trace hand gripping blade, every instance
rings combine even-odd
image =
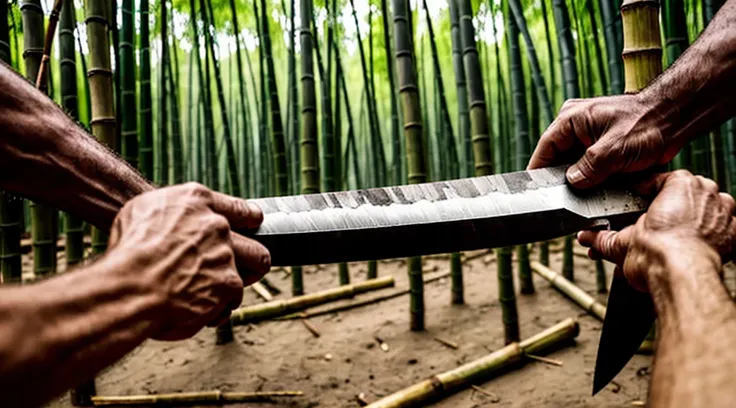
[[[598,348],[593,385],[593,396],[613,380],[630,360],[642,344],[655,321],[654,307],[650,295],[635,289],[631,286],[618,268],[617,268],[613,278]]]

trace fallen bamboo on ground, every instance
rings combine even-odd
[[[434,375],[428,379],[387,396],[369,405],[368,408],[384,408],[422,406],[425,401],[435,400],[446,397],[459,390],[473,385],[479,381],[488,379],[501,370],[515,364],[519,364],[525,361],[524,355],[528,353],[538,354],[561,344],[576,337],[579,332],[579,326],[576,320],[572,318],[568,318],[536,335],[518,343],[514,342],[486,356],[441,374]]]
[[[148,405],[157,404],[161,405],[180,404],[201,404],[247,402],[267,401],[277,397],[296,397],[304,395],[302,391],[283,391],[261,392],[233,392],[211,391],[203,391],[201,392],[190,392],[163,394],[124,396],[92,396],[92,402],[94,406],[117,406]]]
[[[305,312],[289,314],[279,318],[281,320],[289,320],[315,317],[333,313],[341,312],[391,299],[408,294],[410,290],[407,288],[383,295],[355,302],[349,304],[330,307],[322,310],[318,310],[311,312]],[[449,277],[452,274],[449,272],[444,272],[432,277],[423,279],[425,285],[441,279]]]
[[[565,278],[561,275],[538,262],[532,262],[531,266],[533,271],[550,282],[553,287],[567,296],[593,316],[603,322],[606,312],[606,306],[598,302],[590,295]],[[645,340],[640,347],[637,353],[642,354],[650,354],[654,352],[655,344],[652,340]]]
[[[252,290],[262,298],[267,301],[271,301],[273,300],[273,296],[271,294],[262,283],[259,282],[255,282],[250,286]]]
[[[233,311],[231,317],[231,322],[235,325],[240,325],[262,321],[300,311],[318,305],[330,302],[335,300],[353,297],[354,295],[370,291],[394,286],[394,280],[392,276],[388,276],[357,283],[338,287],[319,292],[314,293],[281,300],[277,300],[260,304],[243,307]]]
[[[606,307],[602,304],[598,302],[590,295],[571,282],[561,275],[538,262],[534,261],[530,264],[533,271],[547,280],[551,285],[571,299],[589,313],[601,320],[605,318]]]

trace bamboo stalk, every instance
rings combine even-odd
[[[296,397],[304,395],[302,391],[281,391],[259,392],[224,392],[218,391],[189,392],[147,395],[119,396],[96,396],[92,397],[92,402],[94,406],[115,406],[148,405],[152,404],[163,405],[189,403],[198,403],[202,404],[215,403],[224,403],[247,402],[266,401],[276,397]]]
[[[550,282],[551,285],[571,299],[589,313],[601,320],[605,318],[606,307],[602,304],[598,302],[590,295],[568,280],[563,276],[538,262],[532,261],[531,266],[533,271]]]
[[[58,21],[62,6],[62,0],[55,0],[50,15],[45,37],[41,62],[35,82],[35,87],[45,92],[46,94],[46,90],[48,81],[48,73],[50,62],[50,55]]]
[[[650,82],[662,72],[662,50],[659,23],[659,2],[655,0],[625,0],[621,7],[624,38],[624,47],[622,56],[624,63],[625,93],[635,93],[647,86]]]
[[[407,289],[402,289],[384,295],[378,296],[372,298],[354,302],[348,304],[335,306],[324,309],[311,312],[296,313],[284,316],[279,319],[283,320],[287,320],[303,318],[310,318],[349,310],[368,305],[391,299],[408,294],[411,290]],[[423,280],[424,285],[452,276],[450,272],[445,272]]]
[[[390,276],[380,278],[343,286],[305,295],[295,297],[288,299],[278,300],[261,304],[249,306],[237,309],[232,312],[231,321],[233,325],[242,325],[270,319],[276,317],[282,316],[336,300],[341,299],[349,298],[361,293],[394,286],[394,279]]]
[[[500,373],[502,369],[523,363],[525,353],[537,354],[561,344],[576,337],[579,332],[579,325],[575,319],[569,318],[520,343],[514,342],[486,356],[446,372],[434,375],[428,379],[387,396],[369,405],[370,408],[385,408],[423,406],[426,401],[441,399],[482,380],[486,380]]]

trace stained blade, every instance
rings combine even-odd
[[[655,320],[654,307],[650,295],[633,288],[622,274],[616,271],[613,279],[598,348],[593,385],[593,396],[613,380],[631,359],[645,339]]]
[[[609,188],[583,192],[572,191],[566,184],[565,167],[551,168],[440,182],[332,193],[258,199],[251,201],[262,207],[265,221],[257,231],[245,232],[269,248],[273,265],[304,265],[403,257],[515,245],[551,239],[584,229],[622,221],[633,222],[648,204],[625,189]]]

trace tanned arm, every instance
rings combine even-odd
[[[108,253],[92,264],[32,285],[22,286],[3,285],[0,289],[0,390],[4,407],[34,407],[89,378],[149,338],[164,340],[178,340],[190,337],[206,325],[219,325],[228,320],[232,309],[240,305],[244,284],[236,272],[230,240],[230,228],[254,228],[261,222],[262,214],[240,204],[241,200],[213,192],[200,185],[192,183],[145,193],[128,202],[119,213],[113,224]]]
[[[74,123],[56,104],[5,65],[0,63],[0,149],[0,189],[42,202],[80,216],[87,221],[104,230],[109,230],[115,215],[126,201],[142,193],[155,188],[121,159]]]
[[[42,202],[76,215],[104,230],[109,230],[116,214],[128,200],[155,187],[115,154],[79,127],[52,101],[5,65],[0,62],[0,189]],[[270,255],[264,247],[255,241],[233,233],[231,245],[235,253],[236,263],[246,286],[263,277],[270,267]],[[261,211],[251,208],[245,201],[238,201],[244,212]]]
[[[605,231],[584,231],[577,236],[581,244],[591,248],[591,255],[602,257],[616,263],[633,286],[652,295],[658,318],[657,344],[648,407],[696,408],[731,407],[736,399],[736,389],[732,386],[736,374],[736,307],[721,282],[722,262],[732,260],[736,246],[736,220],[733,215],[736,204],[730,195],[718,192],[718,185],[713,181],[681,171],[659,175],[639,186],[645,195],[647,191],[658,194],[647,211],[636,224],[619,232]]]
[[[529,168],[538,168],[567,163],[575,163],[568,169],[567,176],[571,184],[579,188],[587,188],[602,182],[614,173],[640,171],[656,165],[668,163],[688,141],[716,127],[736,114],[736,29],[736,0],[728,0],[694,44],[690,46],[676,62],[649,86],[639,93],[587,99],[568,100],[563,106],[557,118],[542,135],[529,164]]]
[[[650,391],[650,407],[732,407],[736,395],[733,388],[733,380],[736,376],[736,308],[718,276],[721,271],[721,257],[712,247],[701,241],[693,240],[688,242],[669,239],[658,245],[662,250],[649,272],[649,285],[657,312],[658,320],[658,341]]]

